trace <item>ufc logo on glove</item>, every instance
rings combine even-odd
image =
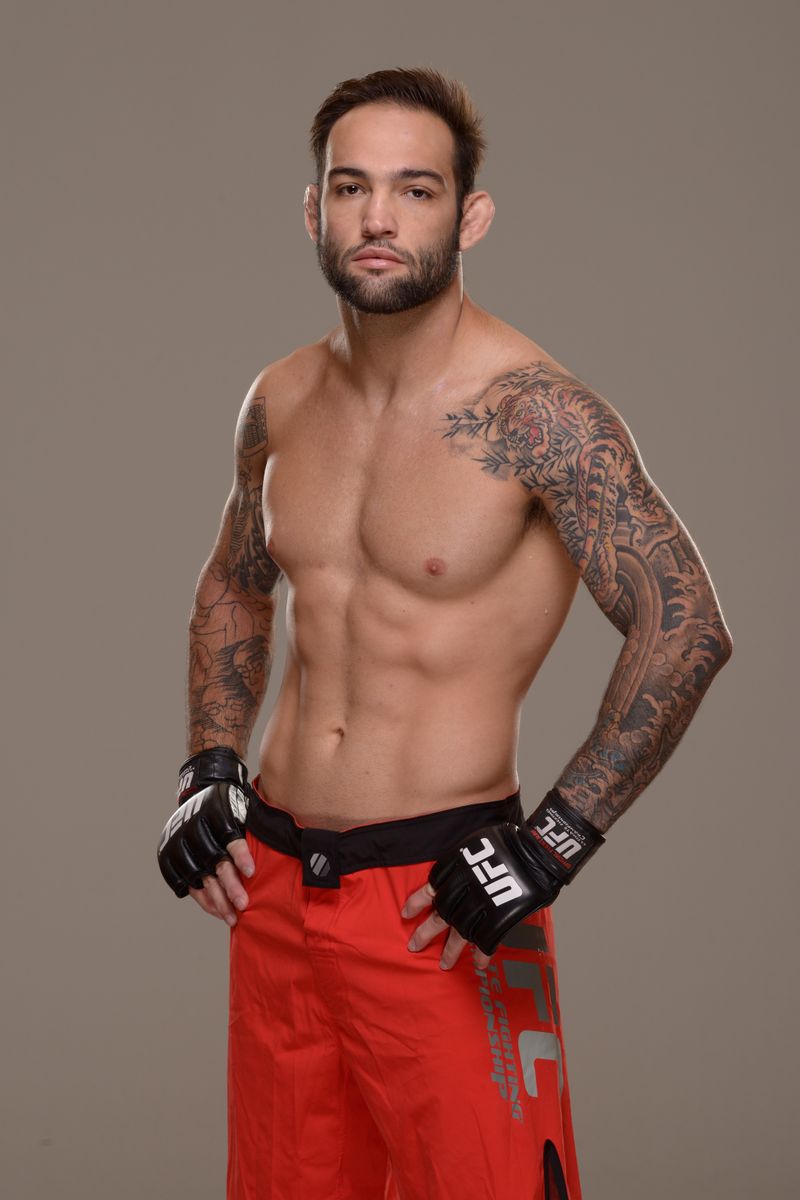
[[[550,846],[557,850],[563,858],[568,859],[581,850],[583,845],[570,835],[569,831],[563,828],[559,829],[555,818],[549,811],[545,824],[541,826],[534,826],[533,830]]]
[[[461,853],[487,894],[498,907],[522,895],[522,889],[514,877],[510,875],[507,867],[502,861],[494,864],[487,861],[497,850],[487,837],[481,839],[483,849],[473,853],[466,848],[462,848]]]

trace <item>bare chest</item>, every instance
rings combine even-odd
[[[459,597],[491,580],[516,551],[525,533],[529,499],[517,479],[491,468],[486,444],[478,439],[470,446],[449,436],[448,401],[365,419],[353,404],[322,396],[306,399],[279,428],[267,465],[263,492],[265,527],[269,550],[290,581],[305,570],[334,569],[355,577],[374,572],[420,595]]]

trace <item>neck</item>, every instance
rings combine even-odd
[[[460,273],[445,290],[428,303],[403,312],[388,314],[361,313],[339,299],[342,324],[332,334],[332,348],[345,368],[352,386],[373,402],[388,403],[396,396],[434,381],[446,370],[475,320],[477,308],[465,293]]]

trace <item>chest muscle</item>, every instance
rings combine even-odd
[[[404,589],[427,597],[458,598],[490,581],[514,553],[525,532],[525,498],[518,483],[489,474],[470,456],[455,453],[434,413],[416,421],[392,418],[367,429],[334,420],[335,410],[311,405],[305,419],[288,423],[268,461],[264,485],[265,525],[270,552],[290,580],[306,569],[329,568],[354,577],[376,572]]]

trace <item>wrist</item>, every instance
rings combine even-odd
[[[178,798],[179,804],[191,792],[196,791],[200,786],[217,782],[231,782],[242,785],[247,783],[248,774],[246,765],[231,747],[224,746],[216,746],[199,751],[187,758],[178,770]]]
[[[584,817],[569,806],[556,788],[552,788],[537,808],[524,823],[524,827],[544,856],[543,860],[548,869],[563,883],[569,883],[589,858],[605,841],[604,835]]]

